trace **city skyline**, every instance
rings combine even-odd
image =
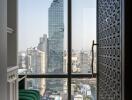
[[[30,71],[27,73],[34,74],[64,74],[68,73],[67,70],[70,66],[67,66],[68,59],[67,58],[68,52],[63,50],[65,50],[64,45],[64,39],[67,39],[64,36],[65,25],[64,24],[64,1],[66,0],[53,0],[53,1],[48,9],[48,34],[43,34],[40,36],[35,38],[40,41],[32,48],[28,47],[29,49],[25,48],[27,49],[25,56],[20,54],[19,55],[18,59],[19,63],[17,64],[21,65],[21,68],[25,68]],[[28,83],[28,88],[37,90],[40,92],[41,98],[42,100],[46,100],[52,98],[56,98],[55,100],[58,98],[65,98],[67,95],[68,90],[67,83],[67,79],[56,78],[52,79],[44,78],[40,78],[42,79],[32,79],[28,80],[27,85]],[[91,61],[91,56],[89,55],[89,51],[87,52],[81,51],[76,53],[73,49],[72,54],[72,64],[71,69],[72,73],[87,73],[91,74],[91,69],[88,61]],[[94,94],[92,90],[93,89],[88,82],[88,84],[86,84],[82,83],[84,82],[78,82],[74,85],[72,93],[73,91],[74,93],[70,95],[75,99],[78,98],[78,95],[81,96],[82,100],[84,100],[88,98],[94,98]],[[83,27],[82,25],[78,31],[81,29],[82,33],[92,32],[87,30],[87,24],[84,22],[88,19],[85,17],[90,15],[87,15],[87,12],[92,10],[94,8],[88,8],[82,7],[79,12],[83,11],[82,12],[82,18],[80,22],[74,23],[79,25],[79,27],[82,22]],[[88,39],[84,36],[88,34],[80,34],[83,35],[79,41],[85,49],[85,45],[87,40]],[[74,35],[78,37],[78,35],[74,34],[73,35],[74,37]],[[26,65],[23,67],[24,63]],[[86,42],[84,45],[83,42]],[[93,25],[91,23],[91,25],[89,27]],[[91,19],[90,17],[88,18]],[[95,80],[94,83],[95,85]],[[72,82],[71,85],[72,87]]]
[[[48,37],[48,8],[49,8],[52,1],[53,0],[40,0],[39,2],[32,0],[20,0],[18,3],[18,25],[18,51],[24,51],[28,48],[32,47],[36,47],[39,42],[39,40],[38,39],[44,35],[42,34],[47,34]],[[94,0],[90,1],[91,0],[84,0],[84,2],[82,2],[79,0],[73,0],[74,6],[73,4],[73,8],[75,8],[73,12],[73,30],[72,32],[73,34],[76,38],[73,39],[73,49],[75,49],[79,50],[83,48],[83,49],[87,49],[87,45],[92,45],[91,44],[91,40],[96,39],[95,35],[96,31],[96,25],[95,21],[96,15],[95,4],[96,4]],[[68,48],[67,47],[67,8],[67,4],[66,0],[63,1],[65,1],[64,4],[64,49]],[[80,14],[80,11],[81,13],[83,9],[83,14]],[[88,30],[86,26],[88,26],[90,30]],[[77,42],[80,37],[80,40],[77,44]],[[85,3],[90,3],[87,5],[85,5]],[[80,23],[82,26],[80,27]],[[80,5],[80,6],[77,5],[81,4]],[[83,29],[81,28],[83,27],[84,27]],[[87,23],[84,22],[86,21]],[[91,12],[91,16],[90,14]],[[88,20],[87,18],[88,16]],[[89,23],[90,21],[90,25]],[[79,26],[80,28],[78,28]],[[79,17],[76,17],[77,16]],[[79,19],[81,20],[78,20]],[[77,29],[79,30],[76,30]],[[86,43],[87,41],[87,44]]]

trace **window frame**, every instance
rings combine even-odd
[[[67,40],[68,44],[68,62],[67,66],[68,66],[67,70],[67,74],[53,74],[55,73],[51,74],[35,74],[29,75],[29,74],[25,77],[28,78],[63,78],[61,79],[65,78],[67,79],[68,95],[68,100],[71,100],[71,80],[74,78],[79,78],[77,79],[85,78],[89,78],[87,79],[92,78],[97,78],[97,73],[91,74],[87,73],[89,74],[84,73],[86,74],[81,73],[79,74],[72,73],[71,69],[72,67],[72,0],[66,0],[68,1],[67,6],[68,11],[67,14],[68,25],[67,23],[68,30],[67,28],[68,32],[67,34],[68,38],[68,42]],[[19,75],[19,77],[23,77],[25,75]]]

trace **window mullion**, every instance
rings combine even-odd
[[[72,50],[72,1],[70,0],[68,0],[68,18],[67,16],[68,20],[68,70],[67,68],[68,72],[68,100],[71,100],[71,66],[72,60],[71,62]]]

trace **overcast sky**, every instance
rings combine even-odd
[[[20,51],[24,51],[28,48],[31,47],[36,47],[39,42],[39,38],[43,36],[43,34],[48,34],[48,7],[49,9],[51,2],[54,0],[17,0],[19,1],[18,4],[18,50]],[[82,49],[87,50],[91,45],[92,40],[95,40],[96,38],[96,0],[72,0],[72,23],[73,45],[73,49],[80,50]],[[64,17],[65,15],[64,22],[64,26],[65,30],[64,34],[65,38],[65,42],[64,44],[66,50],[67,44],[67,4],[66,0],[64,0]]]

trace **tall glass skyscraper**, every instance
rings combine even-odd
[[[48,16],[49,20],[48,21],[48,29],[49,27],[48,31],[49,33],[48,46],[48,68],[47,72],[50,73],[63,73],[63,56],[64,40],[64,7],[62,6],[64,6],[63,2],[64,4],[63,0],[53,0],[53,3],[52,1],[50,8],[49,6]]]
[[[48,10],[49,10],[48,13],[48,31],[49,35],[48,42],[48,66],[47,71],[48,75],[50,73],[54,73],[58,74],[59,73],[63,73],[63,56],[64,40],[64,1],[62,0],[53,0],[53,3],[52,1],[51,5]],[[47,90],[49,90],[53,92],[54,91],[63,91],[63,80],[61,79],[47,79],[47,87],[46,85]]]

